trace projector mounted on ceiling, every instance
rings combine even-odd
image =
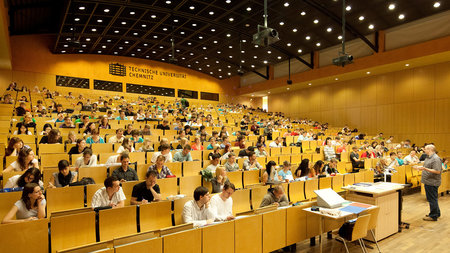
[[[278,32],[274,29],[267,26],[268,21],[267,20],[268,17],[267,12],[267,0],[264,0],[264,26],[260,25],[258,25],[258,31],[257,33],[253,35],[253,39],[252,43],[261,46],[265,47],[276,42],[280,40],[278,34]]]
[[[353,56],[345,52],[345,10],[346,7],[345,0],[343,0],[342,13],[342,52],[339,52],[339,56],[336,58],[332,60],[332,63],[337,66],[341,66],[344,67],[345,65],[353,63]]]

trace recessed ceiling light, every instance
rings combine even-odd
[[[126,25],[126,22],[124,21],[121,22],[122,25]]]
[[[230,59],[234,57],[230,55],[229,57]]]
[[[159,37],[156,35],[154,35],[153,38],[156,39]]]
[[[254,97],[254,94],[250,95],[253,97]]]
[[[151,57],[147,55],[146,58],[147,58]]]
[[[309,86],[313,85],[311,84],[313,83],[308,83]]]
[[[201,36],[197,37],[200,39],[203,39],[203,37]]]
[[[257,58],[256,54],[255,56],[253,56],[254,59],[258,59]]]
[[[288,7],[289,5],[288,1],[287,3],[286,1],[284,4],[284,7]]]
[[[302,53],[302,49],[298,49],[298,53]]]
[[[86,47],[85,43],[84,45],[83,43],[82,47]]]
[[[227,5],[228,4],[231,3],[231,0],[226,0]]]
[[[146,26],[146,24],[142,24],[141,26],[145,28]]]
[[[99,50],[98,49],[98,53],[101,53],[103,51]]]
[[[319,43],[318,41],[316,44],[317,47],[320,47],[321,45],[320,41]]]
[[[287,43],[287,45],[289,48],[292,44],[291,43]]]
[[[366,18],[364,16],[360,16],[359,19],[361,21],[362,21]]]
[[[191,65],[189,64],[186,66],[191,67]]]
[[[180,34],[184,35],[186,33],[184,31],[180,31]]]
[[[174,19],[173,22],[178,23],[180,21],[178,19]]]
[[[86,38],[86,41],[90,41],[91,39],[90,38]]]
[[[295,28],[291,31],[295,32],[299,31]]]
[[[227,37],[231,37],[231,34],[226,34]]]
[[[300,14],[303,16],[307,15],[306,14],[305,10],[304,12],[303,10]]]
[[[84,6],[80,6],[79,9],[80,10],[85,10],[85,7]]]
[[[133,35],[136,36],[139,34],[136,32],[134,32]]]
[[[68,47],[68,45],[64,45],[64,47]]]
[[[141,50],[142,49],[138,48],[137,51],[140,52]]]
[[[151,18],[155,19],[156,17],[156,15],[151,15]]]
[[[212,32],[214,32],[217,31],[213,28],[209,30]]]
[[[283,26],[284,24],[284,22],[279,22],[279,25]]]
[[[70,38],[66,38],[67,41],[70,41],[72,39]]]
[[[164,31],[165,31],[169,30],[166,28],[161,29]]]
[[[435,2],[433,5],[434,8],[436,8],[440,7],[440,2]]]
[[[215,44],[217,44],[219,42],[215,40],[215,41],[212,42]]]
[[[131,10],[130,15],[135,15],[135,13],[136,12],[132,11]]]
[[[281,60],[283,58],[280,56],[278,56],[277,59]]]
[[[268,95],[269,94],[272,92],[268,91]]]
[[[347,11],[350,11],[352,8],[349,4],[346,8]]]
[[[80,20],[80,18],[76,18],[73,20],[78,21]]]
[[[84,52],[82,51],[84,50],[79,50],[80,53]]]
[[[259,45],[254,45],[255,48],[259,48]]]
[[[214,15],[214,13],[215,12],[211,11],[210,10],[209,15]]]
[[[116,33],[119,33],[119,31],[117,30],[113,31]]]
[[[114,54],[118,54],[118,52],[114,52]]]
[[[161,45],[161,46],[158,47],[161,49],[165,48]]]
[[[229,45],[229,48],[232,49],[234,47],[231,45]]]
[[[222,76],[219,76],[219,78],[222,78]]]
[[[205,66],[210,67],[210,65],[208,64]]]
[[[338,38],[340,40],[342,40],[342,35],[339,35]]]
[[[234,18],[230,17],[229,20],[231,22],[235,21],[234,20]]]
[[[331,26],[330,28],[329,26],[327,29],[327,32],[331,32],[332,30]]]
[[[405,17],[405,15],[403,14],[399,14],[398,18],[401,20],[403,20]]]
[[[148,44],[146,43],[142,44],[145,46],[148,46]]]
[[[255,65],[251,65],[252,68],[255,68]]]
[[[195,6],[190,6],[189,9],[194,10],[195,8]]]
[[[171,4],[171,1],[166,1],[166,4]]]
[[[310,36],[306,36],[305,38],[306,40],[310,40]]]
[[[207,48],[208,47],[203,47],[203,50],[206,50]]]
[[[231,73],[230,72],[226,73],[230,76],[231,76]]]
[[[96,28],[92,28],[91,31],[96,32],[97,31]]]
[[[406,67],[410,66],[410,64],[406,63],[405,65]]]
[[[61,52],[61,53],[65,53],[67,51],[64,50],[62,51]]]
[[[111,10],[108,9],[104,9],[104,12],[107,13]]]
[[[122,50],[123,48],[124,47],[120,46],[119,49]]]
[[[319,22],[318,18],[317,20],[316,18],[313,22],[316,24],[320,23]]]
[[[246,9],[247,11],[251,11],[252,10],[251,7],[247,7]]]
[[[231,66],[229,65],[226,67],[231,68]]]
[[[371,24],[367,27],[370,29],[374,29],[374,25],[372,24]]]
[[[126,44],[127,44],[130,42],[128,41],[123,42]]]
[[[371,72],[369,71],[367,71],[366,74],[371,74]]]
[[[390,10],[394,10],[396,6],[394,5],[396,4],[389,4],[388,9]]]
[[[269,62],[266,60],[264,60],[263,63],[266,64]]]
[[[156,51],[152,51],[153,55],[154,54],[158,53]]]
[[[288,90],[290,90],[289,86],[287,89]]]
[[[266,52],[269,54],[273,53],[269,50]]]
[[[250,24],[246,23],[245,26],[246,27],[250,27]]]
[[[196,27],[198,25],[195,23],[193,23],[192,26]]]
[[[104,46],[103,44],[102,48],[106,48],[105,44]]]

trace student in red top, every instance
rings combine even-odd
[[[201,137],[195,137],[194,143],[193,143],[191,147],[192,147],[192,150],[202,150],[204,149],[201,143],[200,138]]]

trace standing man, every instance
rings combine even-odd
[[[424,185],[426,194],[427,201],[429,202],[430,209],[430,213],[423,218],[423,220],[428,221],[436,221],[441,215],[438,203],[438,188],[441,184],[441,175],[442,167],[441,160],[437,154],[435,146],[430,144],[426,146],[424,150],[428,157],[425,159],[423,167],[418,167],[419,170],[422,170],[422,177],[421,181]]]

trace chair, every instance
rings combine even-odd
[[[113,144],[107,143],[93,143],[91,146],[92,150],[94,154],[107,153],[112,153],[113,151]]]
[[[64,249],[67,249],[96,242],[95,217],[95,211],[87,212],[76,214],[53,217],[50,218],[51,224],[51,246],[53,253]]]
[[[354,181],[355,183],[366,182],[365,180],[365,176],[367,173],[368,172],[372,174],[373,176],[373,172],[370,170],[366,170],[368,171],[361,171],[357,173],[354,173]]]
[[[58,162],[61,160],[65,160],[70,161],[69,156],[68,154],[64,153],[55,153],[53,154],[41,154],[40,157],[41,162],[40,165],[43,169],[44,168],[58,167]]]
[[[250,199],[250,189],[242,189],[234,192],[232,196],[233,202],[233,214],[235,214],[249,211],[251,210]]]
[[[164,164],[169,168],[173,175],[178,176],[176,177],[181,177],[182,175],[182,163],[178,162],[172,162],[170,163],[168,162]]]
[[[201,170],[202,166],[201,165],[201,161],[187,161],[183,162],[183,177],[187,176],[191,176],[198,175]]]
[[[174,200],[174,223],[175,226],[179,225],[184,223],[182,218],[182,214],[185,203],[193,199],[193,194],[189,194],[189,195],[183,198]]]
[[[65,153],[64,146],[64,144],[39,144],[38,147],[39,155],[46,154],[50,154]]]
[[[0,196],[0,219],[3,219],[5,216],[17,201],[21,199],[22,193],[21,191],[16,191],[18,192],[9,192],[1,193]]]
[[[332,177],[321,177],[323,178],[319,178],[319,189],[324,189],[333,187],[332,186]]]
[[[351,237],[351,239],[347,242],[352,242],[358,240],[359,243],[363,252],[367,252],[364,243],[362,239],[363,238],[367,235],[368,226],[370,219],[370,214],[366,214],[368,215],[363,215],[357,218],[356,222],[355,222]],[[346,243],[347,239],[340,237],[342,240],[344,244],[347,253],[349,253],[349,251]]]
[[[140,205],[139,209],[140,225],[141,232],[156,230],[163,228],[172,226],[172,216],[171,212],[172,206],[172,201],[161,201],[159,202],[154,202],[147,204]]]
[[[146,162],[146,153],[144,152],[131,152],[130,154],[129,152],[130,163],[135,163],[135,162],[139,164],[145,164]]]
[[[99,164],[105,164],[109,157],[117,155],[120,155],[116,153],[102,153],[100,154],[99,155]]]
[[[332,180],[332,189],[337,192],[342,192],[343,190],[342,191],[344,176],[342,175],[335,175]]]
[[[202,151],[200,150],[193,150],[189,153],[191,153],[191,156],[193,160],[202,160]],[[206,151],[204,152],[208,152],[208,153],[210,152]]]
[[[370,218],[367,229],[370,231],[374,241],[375,241],[378,251],[381,252],[377,240],[375,236],[374,229],[376,228],[378,220],[378,216],[380,208],[379,207],[375,207],[375,208],[367,210],[366,213],[370,215]]]
[[[308,201],[309,198],[310,200],[316,198],[316,193],[315,195],[314,190],[318,190],[319,188],[319,180],[317,179],[311,179],[313,180],[309,180],[305,181],[305,197]]]
[[[250,171],[244,171],[243,174],[243,186],[246,187],[250,186],[251,185],[259,185],[260,183],[260,174],[259,170],[252,170]]]
[[[230,182],[234,184],[236,189],[242,189],[243,187],[243,172],[241,171],[235,171],[233,172],[229,172],[228,171],[227,176]]]
[[[106,178],[107,176],[107,167],[101,166],[98,166],[94,167],[85,167],[79,168],[78,174],[78,178],[81,179],[84,177],[90,177],[94,179],[95,183],[100,184],[102,184]]]
[[[138,164],[137,167],[137,171],[136,171],[138,175],[139,180],[145,180],[146,178],[146,174],[148,170],[148,168],[152,165],[150,164]]]
[[[47,201],[47,216],[50,217],[53,212],[82,208],[84,207],[84,186],[76,186],[72,187],[48,188],[46,193]]]
[[[125,207],[112,209],[100,210],[99,213],[98,223],[99,225],[99,235],[100,241],[110,240],[116,237],[128,235],[132,234],[137,233],[136,212],[136,206],[127,206]]]
[[[45,253],[49,253],[48,226],[48,219],[40,219],[38,220],[0,225],[0,235],[2,235],[1,252],[22,252]]]
[[[126,197],[125,202],[124,200],[124,205],[126,206],[130,205],[130,201],[133,188],[136,184],[140,183],[142,181],[127,181],[129,182],[125,182],[121,183],[123,192]]]
[[[251,199],[252,209],[254,210],[258,208],[259,208],[260,204],[261,204],[262,200],[267,193],[269,186],[258,186],[260,187],[255,187],[251,189]]]
[[[177,184],[178,178],[174,177],[171,178],[157,179],[157,183],[160,189],[161,198],[164,199],[172,195],[177,195],[178,193],[178,186]]]
[[[344,186],[353,185],[355,182],[355,178],[354,174],[356,173],[348,173],[350,174],[345,174],[344,177]]]
[[[305,199],[304,188],[305,182],[303,181],[297,181],[289,183],[289,189],[288,194],[289,192],[289,198],[290,202],[296,203],[297,202],[304,201]]]
[[[182,194],[190,196],[192,195],[194,191],[197,187],[202,185],[202,177],[199,175],[195,175],[197,176],[193,176],[183,177],[179,178],[180,194]]]
[[[105,186],[102,184],[104,183],[94,184],[86,185],[86,199],[87,207],[91,207],[91,204],[93,196],[96,192],[98,190]]]

